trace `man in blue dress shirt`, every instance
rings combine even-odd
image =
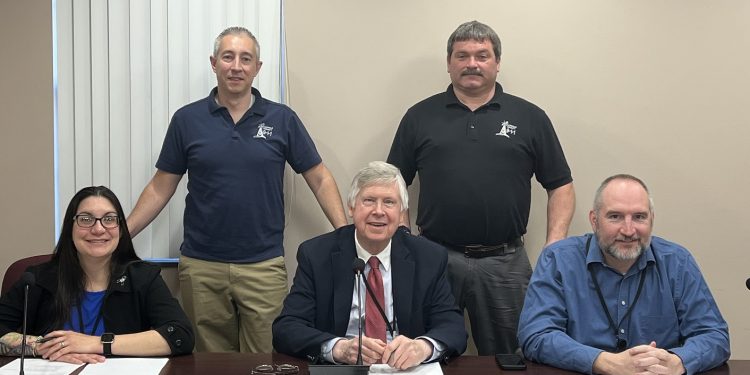
[[[693,374],[713,368],[726,361],[730,354],[728,328],[694,259],[684,247],[651,235],[654,216],[653,203],[646,185],[638,178],[628,175],[616,175],[606,179],[598,189],[589,217],[594,233],[559,241],[544,249],[539,258],[529,286],[519,325],[519,340],[526,358],[553,366],[585,373],[610,374]]]

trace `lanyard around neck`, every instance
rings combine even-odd
[[[610,328],[613,330],[616,340],[616,348],[621,351],[625,349],[625,347],[620,347],[628,345],[619,336],[619,328],[623,321],[625,321],[632,312],[640,296],[645,281],[646,271],[645,269],[641,271],[641,275],[635,297],[620,321],[616,326],[612,318],[603,295],[599,284],[594,274],[592,264],[589,263],[588,270],[594,284],[599,300],[608,320]],[[592,236],[590,236],[586,243],[586,253],[588,254],[590,244]]]
[[[104,301],[102,299],[102,303],[98,310],[96,319],[91,330],[90,336],[94,336],[97,328],[101,321],[103,313],[103,305]],[[83,319],[83,315],[81,307],[82,301],[77,307],[80,333],[86,334],[85,331],[85,327]],[[72,326],[72,321],[71,324]]]

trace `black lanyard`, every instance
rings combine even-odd
[[[103,315],[102,312],[104,302],[102,299],[102,304],[100,305],[98,313],[90,334],[91,336],[95,336],[95,333]],[[80,333],[85,334],[85,326],[83,320],[83,315],[81,307],[82,301],[77,307]]]
[[[620,352],[626,349],[628,344],[626,340],[620,338],[619,328],[623,321],[625,321],[632,312],[636,303],[639,299],[644,283],[646,275],[646,269],[642,270],[637,290],[635,297],[618,325],[615,324],[611,316],[602,293],[598,282],[593,272],[593,264],[589,264],[588,269],[595,287],[599,300],[609,322],[609,326],[613,330],[616,340],[615,346],[618,352]],[[589,247],[592,236],[590,236],[586,243],[586,254],[588,254]]]

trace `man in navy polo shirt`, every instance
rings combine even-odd
[[[403,117],[391,147],[388,162],[399,167],[408,185],[418,172],[420,181],[419,211],[416,222],[422,235],[449,248],[448,275],[459,307],[468,311],[474,340],[479,354],[510,353],[517,349],[516,329],[531,271],[523,240],[529,215],[532,175],[548,192],[546,243],[550,243],[565,238],[574,209],[575,198],[570,170],[550,120],[540,108],[520,98],[507,94],[496,81],[500,66],[500,39],[489,26],[474,21],[461,24],[449,38],[447,46],[447,69],[451,79],[448,89],[413,106]],[[410,225],[406,214],[402,224]]]
[[[156,167],[157,171],[142,193],[128,220],[128,227],[134,236],[154,219],[171,198],[183,174],[189,173],[184,218],[184,239],[181,249],[179,275],[183,307],[195,326],[197,351],[272,352],[271,323],[280,311],[287,290],[287,277],[283,255],[284,206],[283,197],[283,176],[286,163],[303,176],[332,225],[337,228],[347,224],[338,188],[331,173],[322,162],[313,142],[297,115],[289,107],[264,99],[252,83],[262,64],[257,40],[246,28],[230,26],[217,37],[210,61],[217,78],[217,85],[206,98],[190,104],[176,111],[169,126]]]

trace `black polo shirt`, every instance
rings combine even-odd
[[[561,146],[551,123],[544,111],[530,102],[503,92],[501,85],[496,83],[494,98],[473,112],[456,98],[452,85],[444,92],[423,100],[409,109],[400,123],[387,160],[399,168],[408,186],[418,172],[420,180],[420,191],[417,224],[429,238],[457,245],[481,244],[492,245],[508,242],[525,234],[529,215],[531,195],[530,177],[534,176],[545,189],[551,190],[572,182],[572,177]]]

